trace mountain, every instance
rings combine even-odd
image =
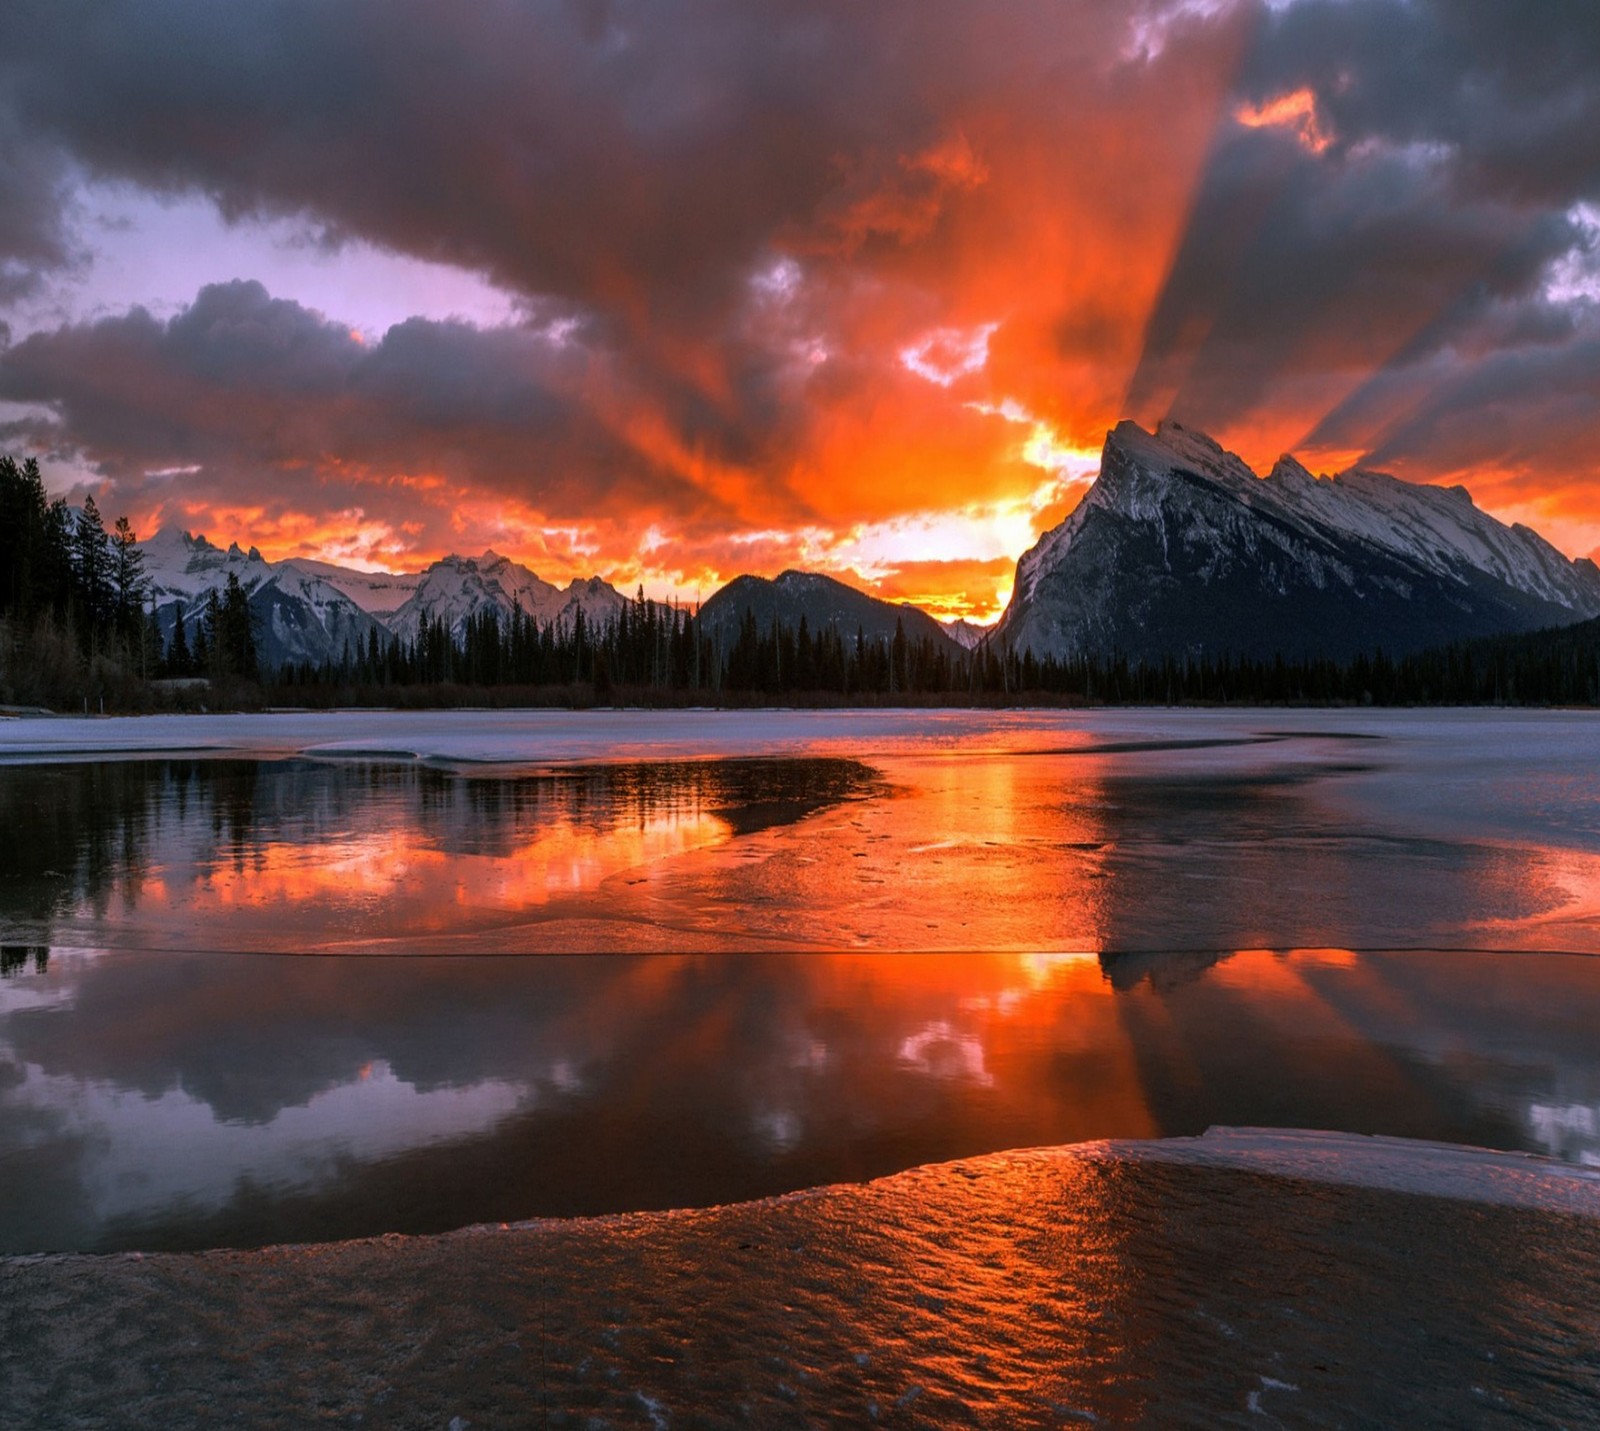
[[[1381,647],[1396,655],[1471,637],[1567,624],[1600,614],[1600,572],[1590,560],[1570,561],[1526,526],[1506,526],[1475,507],[1465,489],[1414,485],[1385,474],[1354,469],[1334,477],[1315,477],[1291,457],[1283,457],[1264,480],[1204,434],[1165,422],[1152,434],[1126,420],[1107,435],[1098,478],[1073,513],[1020,559],[1013,597],[996,631],[1008,648],[1061,657],[1088,652],[1145,661],[1189,654],[1346,658]]]
[[[385,643],[391,635],[413,642],[424,624],[441,618],[455,641],[461,643],[469,620],[490,608],[506,624],[517,604],[543,626],[555,622],[571,627],[580,609],[587,622],[602,626],[627,602],[620,592],[599,578],[576,579],[563,589],[543,580],[527,568],[490,550],[479,557],[448,556],[416,574],[366,573],[303,557],[268,563],[255,547],[221,549],[203,537],[165,529],[140,545],[162,634],[169,640],[179,612],[191,624],[198,618],[208,591],[223,589],[230,573],[238,577],[257,619],[258,651],[263,665],[274,669],[288,662],[336,660],[366,644],[374,630]]]
[[[991,633],[992,628],[962,619],[953,619],[939,623],[946,635],[964,649],[969,651],[977,648]]]
[[[737,576],[706,601],[700,611],[700,629],[725,651],[736,641],[746,611],[753,612],[759,630],[766,632],[775,621],[796,629],[803,616],[812,632],[831,626],[851,641],[859,631],[872,641],[892,641],[899,623],[910,641],[923,637],[950,654],[959,654],[959,646],[933,618],[914,606],[889,602],[871,596],[824,574],[787,570],[774,579],[751,576]]]
[[[517,604],[544,627],[553,621],[571,628],[580,609],[587,623],[601,625],[617,614],[627,598],[600,578],[575,579],[564,589],[543,580],[526,567],[488,550],[479,558],[448,556],[432,564],[417,579],[409,596],[385,618],[388,629],[405,641],[414,641],[423,625],[440,618],[459,644],[469,621],[487,609],[495,610],[504,626]]]
[[[414,592],[422,579],[421,573],[400,574],[385,572],[365,572],[310,558],[288,558],[279,565],[322,580],[345,595],[361,609],[381,619],[401,606]]]
[[[235,543],[225,550],[187,532],[163,531],[141,544],[152,599],[164,638],[170,638],[180,612],[191,627],[200,615],[207,591],[223,589],[230,573],[238,578],[256,619],[258,656],[265,667],[276,668],[290,661],[340,660],[347,643],[352,650],[365,643],[374,629],[382,635],[383,625],[328,581],[285,562],[267,563],[254,546],[243,552]]]

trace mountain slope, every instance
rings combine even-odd
[[[361,609],[381,619],[394,611],[408,599],[422,580],[421,573],[364,572],[309,558],[288,558],[278,565],[321,579],[345,595]]]
[[[1205,435],[1165,423],[1153,435],[1126,421],[1107,435],[1099,478],[1075,511],[1020,559],[1013,598],[996,632],[1003,644],[1040,655],[1117,654],[1144,661],[1188,654],[1345,658],[1381,647],[1395,654],[1480,635],[1557,625],[1600,614],[1600,573],[1590,561],[1571,562],[1528,528],[1506,526],[1476,508],[1464,490],[1423,487],[1364,470],[1319,479],[1288,457],[1264,480]]]
[[[455,641],[461,642],[470,619],[492,609],[504,627],[517,606],[545,627],[553,622],[571,627],[580,609],[586,622],[600,626],[616,615],[626,601],[620,592],[599,578],[575,579],[564,589],[543,580],[526,567],[489,550],[477,558],[450,555],[431,565],[418,579],[408,598],[385,618],[389,629],[405,641],[414,641],[423,625],[442,619]]]
[[[759,631],[766,632],[775,621],[796,629],[803,615],[811,632],[833,627],[847,640],[853,640],[859,631],[870,641],[892,641],[898,624],[902,626],[908,640],[927,639],[938,649],[955,656],[962,649],[930,615],[913,606],[880,600],[823,574],[790,570],[773,579],[750,576],[736,577],[705,602],[699,616],[701,631],[724,650],[732,647],[747,610],[754,614]]]
[[[225,550],[188,533],[162,531],[142,544],[151,598],[164,639],[170,639],[180,613],[191,626],[201,616],[207,591],[223,589],[230,574],[236,576],[247,594],[256,623],[258,657],[265,668],[275,669],[288,662],[340,660],[346,648],[359,649],[375,630],[383,640],[383,626],[327,580],[286,563],[268,563],[254,546],[244,552],[235,544]]]
[[[527,568],[491,551],[477,557],[450,556],[415,574],[365,573],[302,557],[268,563],[255,547],[221,549],[203,537],[165,529],[141,544],[160,628],[169,640],[180,612],[191,625],[199,618],[208,591],[221,590],[232,573],[246,590],[257,623],[258,649],[263,666],[272,670],[290,661],[333,662],[365,646],[374,631],[385,644],[392,635],[413,642],[424,624],[440,618],[459,644],[470,619],[492,608],[505,626],[517,605],[544,625],[554,622],[571,627],[580,609],[587,621],[600,626],[617,614],[627,599],[600,578],[574,579],[565,589],[544,581]]]
[[[963,619],[952,619],[939,623],[947,635],[965,650],[975,650],[991,633],[991,627],[979,624]]]

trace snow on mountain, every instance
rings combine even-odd
[[[367,573],[304,557],[268,563],[256,549],[220,548],[201,536],[166,529],[140,544],[160,625],[169,637],[179,611],[188,622],[197,618],[207,591],[223,589],[230,574],[237,576],[256,612],[263,663],[275,667],[289,661],[341,660],[348,642],[352,652],[374,632],[412,642],[424,623],[442,618],[456,641],[462,640],[468,621],[486,609],[494,608],[504,625],[517,605],[541,624],[572,626],[580,609],[588,622],[602,626],[626,604],[626,597],[600,578],[575,579],[563,588],[543,580],[526,567],[490,550],[479,557],[449,556],[414,574]]]
[[[258,583],[271,573],[268,565],[253,546],[245,553],[235,544],[225,550],[214,545],[203,536],[196,537],[186,532],[164,529],[138,545],[145,558],[144,569],[158,608],[173,600],[187,604],[211,589],[223,587],[230,571],[239,577],[242,584]]]
[[[940,626],[949,637],[965,650],[974,650],[991,632],[991,627],[971,622],[964,619],[953,619],[940,622]]]
[[[1385,474],[1357,470],[1319,478],[1286,456],[1264,480],[1206,435],[1168,422],[1152,433],[1124,421],[1107,436],[1099,478],[1075,511],[1020,559],[1013,599],[998,629],[1007,645],[1061,656],[1088,651],[1147,659],[1193,652],[1348,656],[1380,646],[1395,652],[1470,636],[1569,623],[1600,613],[1600,573],[1591,561],[1570,561],[1527,527],[1508,527],[1475,507],[1465,490],[1412,485]]]
[[[268,563],[254,546],[243,552],[235,543],[225,550],[186,532],[162,531],[140,544],[159,625],[169,639],[180,614],[187,623],[198,619],[207,592],[224,588],[230,574],[238,578],[256,618],[258,652],[263,664],[273,669],[290,661],[320,662],[341,659],[347,644],[353,649],[367,641],[380,624],[331,583],[288,562]]]
[[[528,568],[490,550],[480,557],[446,556],[417,577],[415,587],[405,601],[385,617],[389,629],[404,640],[414,641],[423,626],[441,618],[455,640],[461,641],[469,621],[488,608],[494,610],[503,624],[509,620],[516,605],[544,626],[553,622],[571,628],[579,609],[588,623],[603,624],[620,610],[627,598],[600,578],[574,579],[565,589],[543,580]]]
[[[1467,568],[1492,575],[1521,591],[1586,615],[1595,598],[1595,585],[1585,572],[1530,528],[1519,524],[1507,527],[1475,506],[1465,487],[1441,487],[1411,484],[1381,472],[1353,469],[1333,477],[1315,477],[1287,454],[1279,460],[1263,484],[1284,512],[1356,536],[1447,577]]]
[[[281,565],[321,579],[348,597],[361,609],[381,618],[394,611],[412,595],[422,580],[421,573],[365,572],[314,559],[287,558]]]

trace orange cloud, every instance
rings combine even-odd
[[[395,568],[493,545],[558,581],[592,572],[663,595],[708,590],[731,575],[805,565],[846,573],[942,612],[992,616],[1011,562],[1078,502],[1107,428],[1175,413],[1264,468],[1287,449],[1326,469],[1365,459],[1428,480],[1463,480],[1496,511],[1537,516],[1569,550],[1600,540],[1593,457],[1595,228],[1587,194],[1600,101],[1568,76],[1556,104],[1534,83],[1559,20],[1478,16],[1482,44],[1434,32],[1433,7],[1375,4],[1347,24],[1320,8],[1060,0],[985,8],[937,0],[909,8],[772,4],[757,15],[674,0],[633,12],[626,37],[601,20],[420,5],[375,28],[360,0],[263,19],[277,42],[218,20],[208,46],[143,43],[162,28],[112,0],[104,22],[64,49],[45,36],[13,61],[54,104],[45,140],[116,180],[213,195],[229,214],[304,213],[333,233],[475,272],[513,296],[520,319],[494,327],[416,318],[363,338],[340,319],[246,281],[208,286],[167,320],[138,309],[19,337],[0,353],[0,399],[31,406],[2,432],[100,477],[106,508],[206,531],[214,540]],[[460,106],[414,81],[443,52],[470,74],[473,104]],[[274,68],[295,55],[344,56],[336,71]],[[1431,58],[1396,79],[1393,52]]]
[[[1303,87],[1256,105],[1242,103],[1233,110],[1234,120],[1248,128],[1279,128],[1291,133],[1303,147],[1314,154],[1321,154],[1331,146],[1333,138],[1319,118],[1316,95],[1309,87]]]

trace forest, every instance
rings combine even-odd
[[[78,711],[357,705],[756,705],[760,704],[1333,705],[1600,705],[1600,619],[1543,631],[1487,637],[1393,658],[1380,650],[1346,662],[1173,655],[1158,663],[1135,664],[1118,657],[1038,658],[985,643],[969,653],[897,630],[892,639],[777,622],[762,628],[748,611],[731,641],[706,633],[695,612],[636,596],[605,622],[541,623],[518,608],[506,619],[489,609],[469,619],[458,637],[435,619],[410,642],[372,632],[366,644],[327,662],[261,669],[249,595],[234,576],[164,632],[152,604],[136,534],[123,516],[108,529],[91,496],[79,510],[47,497],[36,461],[0,457],[0,704]]]

